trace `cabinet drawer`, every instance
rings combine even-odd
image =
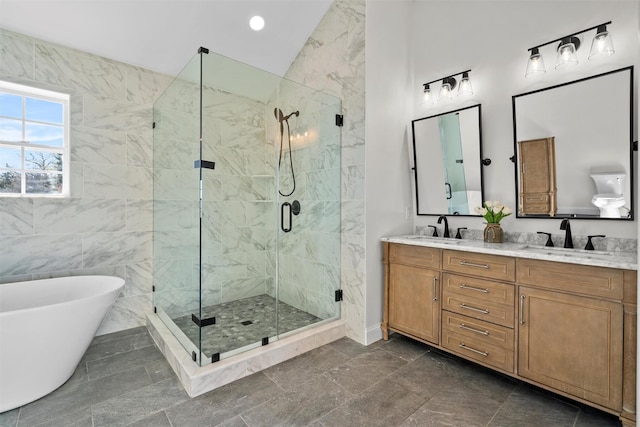
[[[441,249],[418,246],[401,244],[390,244],[389,251],[389,261],[395,263],[425,267],[429,268],[440,269],[441,263]]]
[[[512,328],[514,324],[514,305],[500,304],[488,301],[479,300],[444,291],[443,294],[443,304],[442,308],[456,313],[465,315],[473,318],[482,320]]]
[[[505,281],[515,281],[515,259],[510,257],[450,250],[443,250],[443,270]]]
[[[547,204],[547,206],[550,202],[550,195],[547,193],[531,193],[527,194],[523,194],[522,197],[523,203],[540,204]]]
[[[503,348],[510,351],[514,351],[514,330],[459,314],[443,311],[442,316],[442,329],[456,334],[470,337],[483,342]]]
[[[482,340],[463,335],[444,329],[442,332],[442,346],[452,352],[463,356],[503,370],[509,372],[513,372],[514,364],[514,351],[490,344]]]
[[[526,214],[549,214],[551,208],[549,203],[538,203],[524,202],[522,210]]]
[[[443,273],[443,292],[454,293],[463,296],[472,298],[475,300],[488,301],[501,304],[514,305],[515,285],[498,282],[447,273]]]
[[[575,292],[580,294],[615,299],[623,299],[623,283],[624,271],[616,269],[538,260],[518,258],[517,283],[554,290]]]

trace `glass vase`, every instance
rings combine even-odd
[[[503,243],[504,239],[504,233],[499,223],[487,223],[484,232],[484,242],[491,243]]]

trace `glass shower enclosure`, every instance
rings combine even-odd
[[[340,169],[341,129],[337,124],[341,110],[341,99],[201,48],[154,104],[154,198],[153,202],[154,310],[196,363],[203,365],[264,345],[312,325],[340,317],[339,293],[340,281]]]

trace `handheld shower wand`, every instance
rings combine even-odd
[[[282,111],[282,110],[276,107],[274,110],[274,116],[278,121],[280,125],[280,144],[279,161],[278,166],[280,170],[283,155],[284,135],[284,123],[286,123],[287,129],[287,136],[288,146],[290,165],[293,183],[293,189],[288,194],[284,194],[280,189],[279,191],[280,195],[285,196],[290,196],[294,193],[296,186],[295,177],[295,173],[293,165],[291,143],[290,128],[288,120],[293,116],[297,117],[301,114],[297,110],[285,116]]]

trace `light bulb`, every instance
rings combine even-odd
[[[255,31],[259,31],[263,29],[265,25],[265,19],[260,16],[255,16],[251,17],[249,22],[250,28],[254,30]]]
[[[431,92],[430,85],[428,84],[424,84],[423,96],[422,101],[422,105],[428,105],[433,103],[433,96]]]
[[[538,48],[531,49],[531,54],[528,61],[526,70],[525,77],[529,77],[531,75],[538,75],[546,73],[546,70],[543,58],[539,52]]]
[[[456,81],[452,78],[446,78],[448,79],[443,79],[441,88],[440,89],[439,94],[438,101],[449,100],[453,99],[452,98],[452,86],[451,81],[455,82]]]
[[[469,79],[468,72],[464,72],[458,88],[458,96],[462,96],[471,95],[473,94],[471,83]]]
[[[606,29],[606,25],[598,26],[596,34],[592,42],[590,53],[588,58],[591,60],[592,58],[595,59],[613,55],[615,52],[613,45],[611,36]]]
[[[577,65],[578,61],[576,52],[579,45],[579,40],[574,37],[565,37],[562,41],[558,49],[556,65],[555,68],[557,69],[572,65]]]

